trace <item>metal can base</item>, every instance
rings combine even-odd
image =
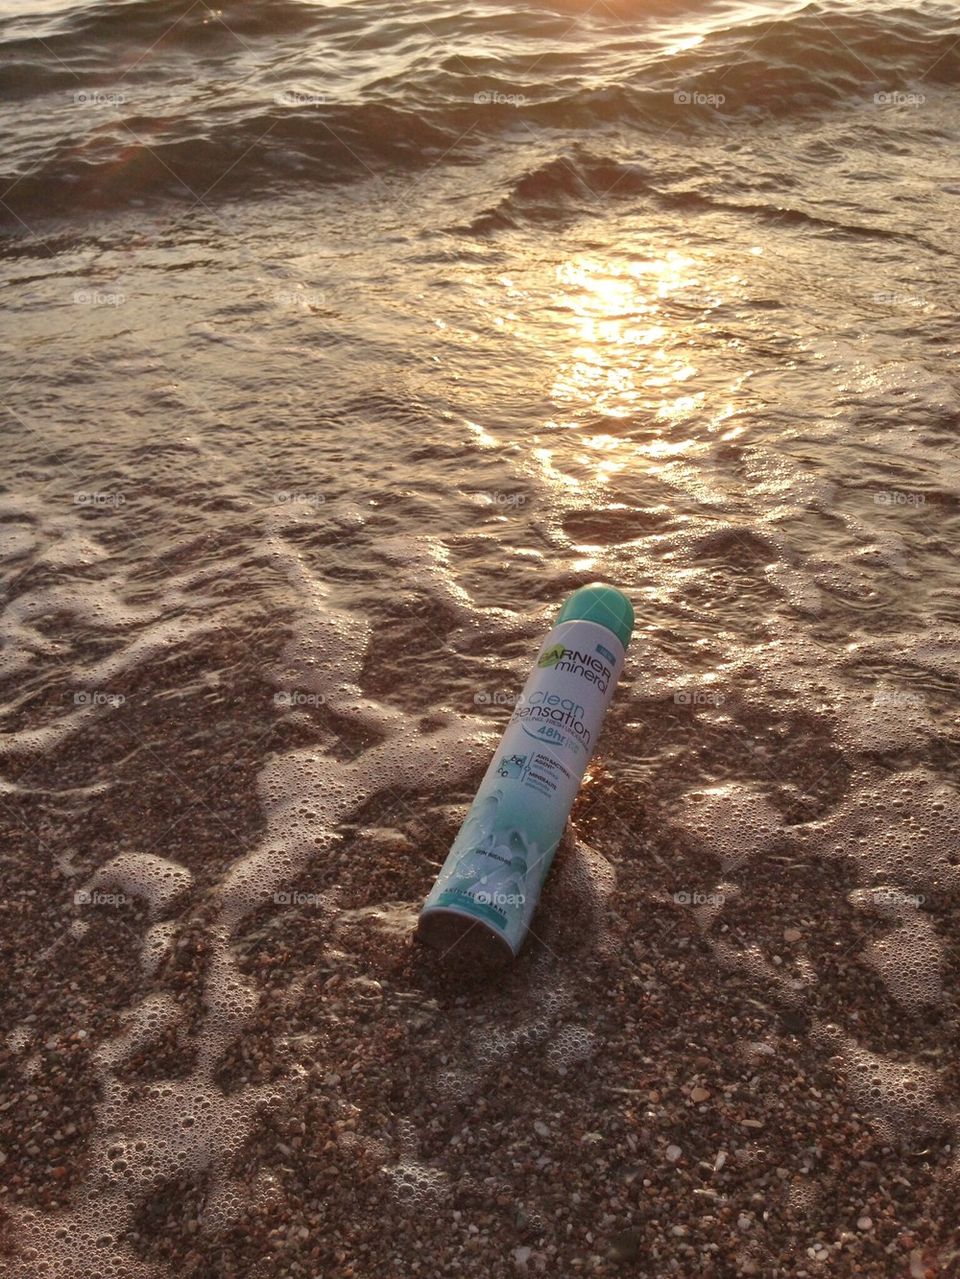
[[[501,966],[510,963],[515,957],[511,948],[504,938],[488,925],[474,917],[445,907],[436,907],[422,912],[415,937],[448,958],[491,966]]]

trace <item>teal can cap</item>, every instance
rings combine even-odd
[[[624,648],[628,646],[634,623],[634,610],[628,598],[616,588],[599,583],[595,583],[580,588],[570,595],[561,608],[555,624],[575,620],[585,620],[605,626],[617,637]]]

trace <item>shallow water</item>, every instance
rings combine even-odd
[[[3,274],[8,287],[2,517],[2,791],[8,900],[5,1064],[12,1084],[3,1145],[17,1274],[386,1273],[414,1255],[379,1243],[418,1201],[462,1267],[493,1275],[545,1264],[605,1271],[608,1239],[639,1226],[631,1194],[607,1193],[611,1167],[662,1165],[677,1112],[666,1099],[710,1062],[772,1107],[787,1084],[752,1072],[768,1058],[844,1073],[830,1103],[809,1102],[814,1132],[839,1112],[880,1151],[862,1191],[893,1196],[855,1255],[872,1275],[948,1257],[954,1226],[935,1209],[954,1172],[960,606],[955,296],[958,9],[952,5],[427,5],[270,3],[219,10],[156,1],[82,5],[0,5],[6,71]],[[505,986],[450,972],[410,948],[413,923],[544,632],[569,589],[602,578],[629,593],[639,618],[627,666],[526,953]],[[846,1227],[829,1179],[859,1187],[855,1142],[824,1169],[809,1131],[777,1152],[734,1140],[700,1111],[684,1112],[679,1146],[702,1142],[725,1201],[759,1220],[716,1248],[646,1223],[642,1251],[668,1273],[796,1274]],[[513,1130],[577,1115],[601,1170],[567,1149],[532,1171],[461,1144],[452,1116],[486,1114],[511,1071],[550,1085],[512,1094],[501,1118]],[[467,1235],[492,1180],[524,1217]],[[796,1222],[759,1224],[766,1165]],[[612,1098],[637,1091],[653,1109],[639,1119],[609,1128]],[[674,1003],[699,982],[698,1014],[685,1024]],[[921,1206],[887,1188],[906,1169]]]

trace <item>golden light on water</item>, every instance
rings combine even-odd
[[[544,426],[563,435],[554,444],[546,440],[534,456],[544,479],[561,490],[610,486],[614,491],[623,475],[653,471],[682,488],[700,493],[714,471],[711,458],[718,443],[730,441],[746,430],[740,417],[749,399],[749,372],[738,371],[718,384],[715,371],[705,386],[697,353],[705,333],[693,317],[702,312],[705,291],[714,306],[740,294],[746,282],[727,268],[719,276],[712,260],[698,260],[669,249],[659,256],[637,261],[592,255],[569,258],[554,269],[549,297],[550,335],[555,372],[546,385],[556,413]]]
[[[661,405],[657,411],[657,417],[664,420],[677,421],[687,417],[703,405],[705,398],[704,392],[690,395],[683,395]]]
[[[584,440],[585,447],[588,451],[583,460],[592,467],[595,482],[604,484],[626,467],[627,459],[622,455],[624,451],[624,441],[616,437],[605,435],[595,435]],[[620,451],[621,457],[613,457],[614,451]]]
[[[666,56],[671,56],[678,53],[687,51],[703,43],[705,38],[703,34],[695,34],[690,36],[679,39],[667,47],[664,51]]]
[[[624,263],[582,256],[563,262],[556,270],[555,309],[571,318],[575,337],[569,359],[562,363],[551,388],[551,397],[574,414],[587,410],[614,418],[627,418],[642,408],[657,410],[651,399],[659,396],[661,389],[687,380],[696,373],[695,365],[672,349],[669,325],[662,321],[663,303],[698,282],[689,270],[694,260],[670,250],[660,260]]]
[[[580,487],[581,481],[568,473],[559,469],[554,462],[555,450],[544,447],[540,447],[533,450],[533,457],[539,465],[544,476],[552,485],[574,489]]]

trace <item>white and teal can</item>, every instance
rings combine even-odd
[[[622,670],[635,616],[628,597],[613,587],[595,583],[575,591],[563,605],[511,714],[511,719],[456,838],[420,913],[418,937],[443,951],[464,947],[510,958],[520,952],[585,769],[595,749],[603,719]]]

